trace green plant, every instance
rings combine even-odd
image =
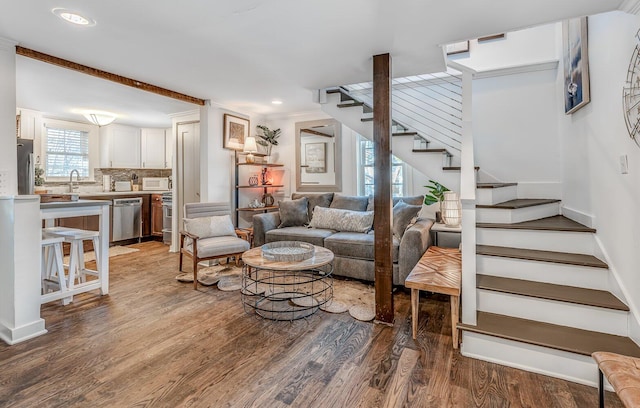
[[[43,169],[38,166],[36,166],[34,170],[35,177],[34,178],[34,182],[35,186],[43,186],[46,180],[42,177],[44,173],[44,169]]]
[[[429,180],[430,184],[424,186],[429,190],[429,194],[425,194],[424,201],[424,205],[430,205],[442,201],[445,192],[450,191],[449,189],[436,181],[432,180]]]
[[[274,130],[270,130],[267,126],[261,125],[257,125],[257,128],[262,131],[262,134],[258,134],[257,137],[261,139],[256,141],[259,144],[267,148],[267,155],[270,155],[272,146],[277,146],[278,142],[277,140],[280,136],[281,132],[280,128]]]

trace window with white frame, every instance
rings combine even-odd
[[[46,144],[44,147],[46,157],[45,162],[45,177],[68,177],[70,173],[74,169],[78,171],[80,177],[89,177],[90,173],[89,160],[89,133],[84,131],[59,127],[45,127]]]
[[[358,134],[358,158],[359,176],[358,187],[360,195],[373,195],[375,187],[374,170],[375,159],[373,142]],[[404,162],[396,157],[392,155],[392,195],[395,197],[405,196],[407,189],[406,167]]]

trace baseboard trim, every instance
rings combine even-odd
[[[590,228],[594,228],[595,222],[595,216],[588,214],[582,212],[562,205],[561,209],[562,215],[574,221],[584,225]]]
[[[45,323],[44,319],[38,319],[38,320],[23,326],[13,329],[0,324],[0,339],[9,345],[13,345],[39,336],[47,333],[48,332],[45,328]]]

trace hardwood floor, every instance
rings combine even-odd
[[[223,292],[214,287],[201,287],[195,292],[190,284],[176,282],[178,255],[167,253],[167,247],[155,241],[135,245],[141,252],[111,258],[111,278],[110,295],[101,297],[91,292],[76,296],[73,303],[65,307],[58,303],[44,304],[42,312],[49,334],[14,346],[0,345],[0,407],[399,407],[597,407],[597,392],[594,388],[464,357],[452,349],[448,296],[422,296],[418,340],[411,340],[410,296],[402,291],[395,294],[395,323],[393,327],[356,321],[347,314],[337,315],[319,312],[307,319],[293,322],[273,322],[247,315],[242,308],[239,292]],[[622,407],[621,403],[613,393],[607,393],[607,407]]]

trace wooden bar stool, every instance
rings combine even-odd
[[[67,292],[68,290],[67,276],[65,274],[63,263],[62,243],[65,239],[61,237],[47,236],[44,233],[41,241],[42,253],[41,278],[42,286],[42,296],[54,291]],[[67,306],[72,300],[72,296],[62,299],[62,304]],[[44,297],[42,303],[48,302]]]
[[[79,283],[86,282],[86,275],[99,276],[100,261],[99,242],[99,232],[95,231],[78,229],[63,227],[52,227],[43,229],[46,236],[61,237],[66,242],[70,244],[69,274],[68,285],[68,289],[72,290],[75,284],[76,277]],[[93,270],[85,268],[83,242],[86,240],[92,240],[95,254],[97,270]]]

